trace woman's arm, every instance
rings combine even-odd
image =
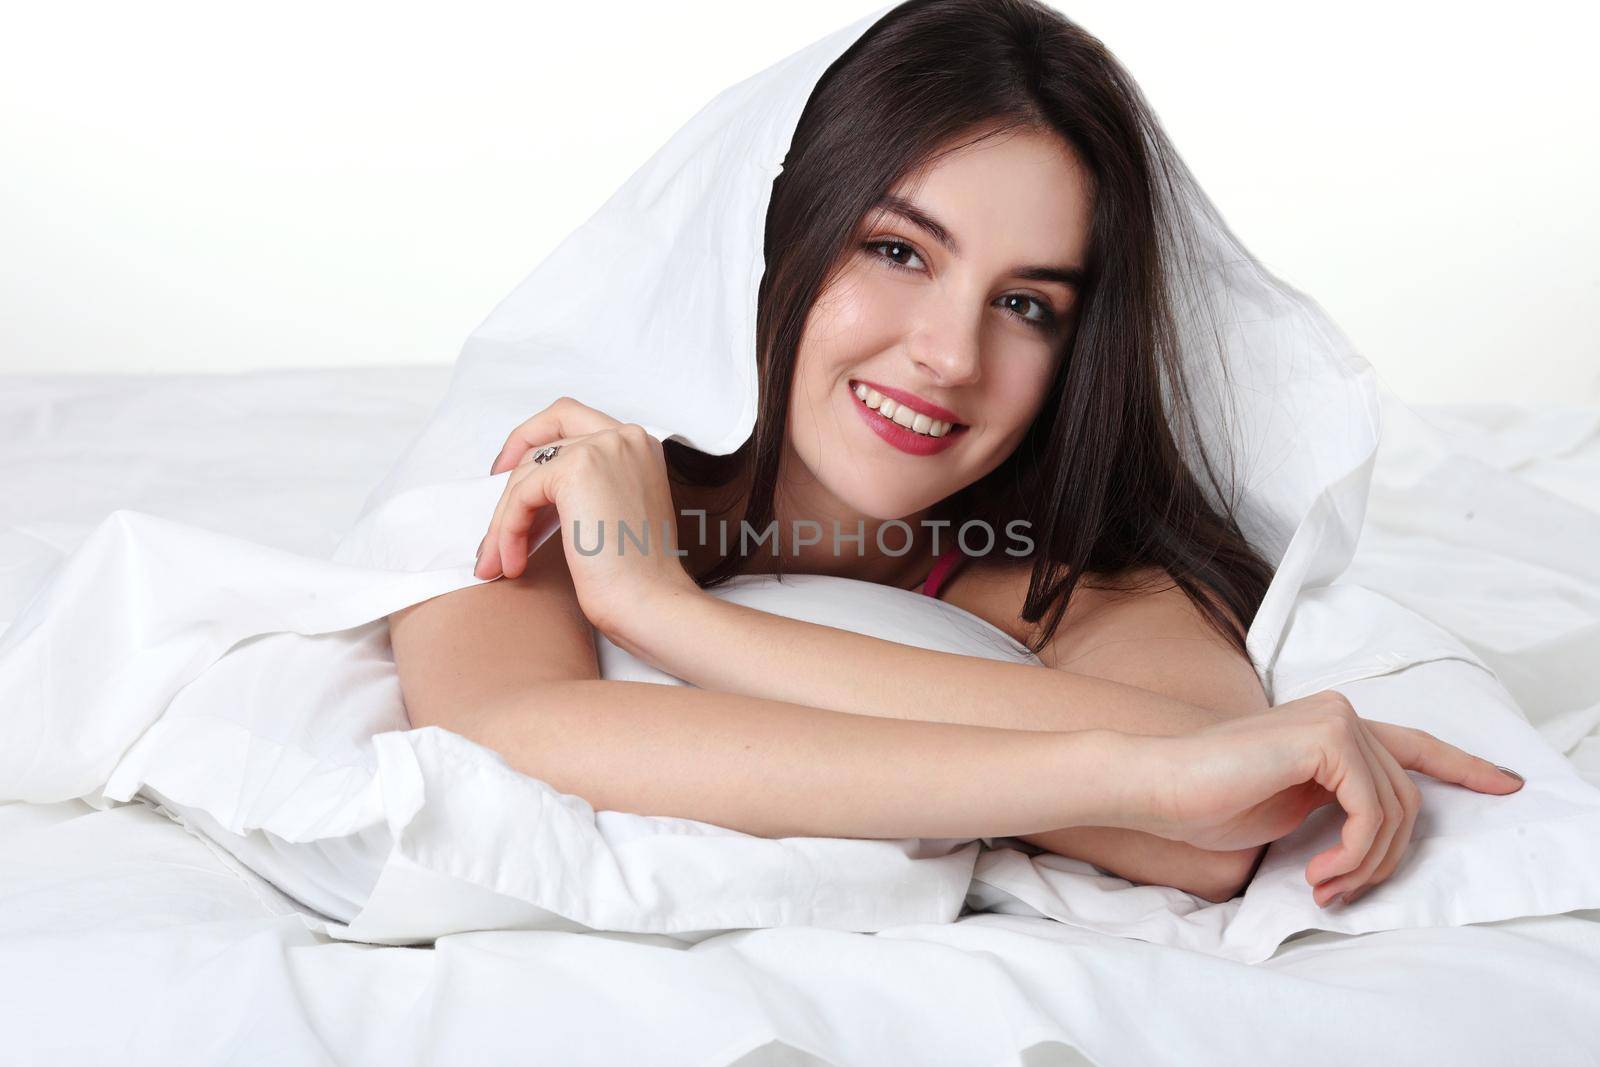
[[[531,556],[524,574],[449,593],[395,613],[390,619],[392,644],[407,711],[413,726],[439,725],[471,737],[481,724],[468,721],[489,705],[503,707],[559,681],[598,680],[592,628],[581,611],[558,535]],[[1045,829],[1051,837],[1027,838],[1042,847],[1086,860],[1134,880],[1165,884],[1208,895],[1244,876],[1222,866],[1230,854],[1206,851],[1146,834],[1091,825],[1063,826]],[[1062,715],[1058,697],[1038,706],[1044,717],[987,723],[974,716],[963,724],[1065,732],[1089,726],[1094,715]],[[651,706],[694,699],[692,690],[653,686],[640,695]],[[1083,706],[1104,708],[1110,722],[1118,687],[1107,682]],[[515,762],[516,735],[503,736],[484,742]],[[1189,710],[1179,701],[1171,701],[1181,733],[1193,726],[1180,718]],[[591,790],[570,779],[559,787],[589,798]],[[590,799],[601,810],[620,801]],[[869,810],[883,799],[875,795],[863,802]],[[972,836],[1019,836],[992,830]],[[1163,732],[1124,726],[1125,732]],[[1021,666],[1039,676],[1054,673]],[[907,713],[904,718],[933,718]],[[563,707],[583,707],[582,700]],[[952,714],[946,721],[963,723]],[[1137,722],[1136,710],[1127,720]]]
[[[1015,835],[1075,825],[1126,825],[1143,821],[1155,801],[1128,773],[1131,761],[1142,759],[1141,739],[1108,730],[1041,732],[861,716],[688,687],[608,680],[554,681],[492,703],[460,718],[453,729],[503,755],[511,766],[601,809],[690,818],[764,837],[963,838]]]
[[[1251,661],[1218,635],[1181,589],[1175,585],[1162,591],[1110,599],[1079,616],[1071,627],[1061,627],[1040,654],[1042,662],[1056,670],[1091,676],[1159,693],[1213,711],[1222,719],[1235,719],[1266,710],[1270,705]],[[1225,851],[1209,851],[1145,833],[1100,827],[1072,827],[1022,838],[1054,852],[1088,860],[1135,882],[1174,885],[1216,903],[1239,896],[1254,875],[1267,846]]]
[[[951,837],[1003,836],[1070,824],[1114,821],[1133,802],[1114,791],[1128,782],[1120,772],[1130,738],[1107,730],[1051,735],[964,725],[888,721],[691,688],[599,680],[591,626],[581,612],[558,535],[531,556],[525,573],[442,595],[390,615],[391,644],[411,725],[439,725],[495,750],[520,771],[587,800],[595,809],[684,816],[764,836]]]
[[[1188,732],[1229,718],[1226,714],[1147,690],[1105,679],[1032,665],[933,651],[769,613],[704,594],[682,596],[674,594],[638,614],[636,625],[608,637],[619,646],[666,672],[702,688],[856,714],[1027,730],[1066,731],[1102,728],[1128,733],[1169,735]]]
[[[1085,673],[931,651],[776,615],[702,595],[670,598],[641,610],[635,627],[611,636],[622,647],[678,677],[706,688],[866,715],[1039,731],[1106,729],[1145,735],[1176,735],[1265,708],[1266,702],[1248,662],[1203,633],[1197,614],[1166,592],[1114,603],[1077,627],[1043,651],[1047,664],[1071,656]],[[1226,852],[1206,850],[1129,829],[1086,825],[1017,836],[1049,851],[1087,861],[1132,881],[1173,886],[1214,901],[1231,899],[1248,882],[1265,846]],[[1168,673],[1149,688],[1114,679],[1119,676],[1144,682],[1163,670]],[[1129,630],[1147,635],[1146,644],[1127,639]],[[1191,693],[1207,703],[1192,703],[1176,695]]]
[[[527,568],[521,575],[458,589],[408,607],[389,615],[390,639],[406,711],[413,729],[436,724],[454,730],[462,713],[557,680],[594,679],[599,677],[593,629],[579,605],[559,534],[552,536],[528,558]]]

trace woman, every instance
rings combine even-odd
[[[678,815],[768,836],[1015,837],[1141,882],[1171,885],[1219,902],[1241,892],[1266,846],[1330,800],[1349,812],[1342,840],[1306,868],[1319,905],[1361,891],[1391,875],[1408,844],[1420,797],[1406,767],[1490,793],[1514,792],[1520,781],[1420,731],[1359,719],[1340,693],[1320,693],[1270,710],[1243,642],[1273,573],[1241,533],[1216,472],[1190,469],[1178,444],[1191,420],[1167,278],[1184,269],[1159,189],[1168,176],[1154,121],[1127,75],[1097,41],[1045,7],[1022,0],[914,0],[884,18],[831,68],[808,101],[770,201],[758,321],[762,410],[747,446],[728,456],[707,456],[568,397],[516,427],[490,473],[512,472],[479,553],[477,578],[506,577],[413,606],[391,616],[392,644],[412,725],[442,724],[499,751],[518,768],[601,808]],[[939,595],[1022,641],[1051,669],[937,653],[756,611],[705,592],[737,573],[823,573]],[[698,689],[599,680],[594,632]],[[624,521],[635,531],[666,531],[671,543],[605,544]],[[560,521],[560,535],[529,554],[535,526]]]

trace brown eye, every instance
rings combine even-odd
[[[913,247],[903,241],[895,240],[883,240],[866,243],[863,248],[873,253],[875,257],[887,261],[888,265],[900,269],[915,270],[891,255],[887,255],[876,250],[884,248],[897,249],[912,256],[920,258]]]
[[[1018,314],[1019,318],[1026,322],[1043,330],[1054,330],[1056,326],[1058,317],[1050,307],[1035,297],[1025,294],[1010,294],[1000,299],[1005,300],[1016,299],[1026,301],[1037,307],[1041,313],[1041,317],[1036,319]]]

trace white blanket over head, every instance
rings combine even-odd
[[[1007,849],[975,886],[979,842],[764,839],[686,819],[601,811],[513,770],[494,754],[444,729],[410,730],[388,648],[387,614],[474,583],[473,556],[508,475],[485,475],[510,429],[563,394],[709,453],[730,454],[750,436],[757,409],[756,314],[767,204],[801,112],[819,77],[894,5],[885,7],[717,95],[493,310],[462,348],[447,395],[328,560],[301,556],[130,510],[109,515],[0,638],[0,798],[47,803],[80,797],[102,808],[144,793],[207,834],[304,905],[312,926],[354,940],[409,943],[460,930],[507,927],[596,928],[703,936],[723,929],[804,923],[856,931],[955,918],[964,904],[1020,906],[1093,928],[1259,960],[1293,930],[1327,924],[1292,868],[1336,831],[1325,819],[1283,842],[1291,862],[1265,865],[1250,898],[1213,907],[1173,890],[1104,910],[1080,882],[1029,890],[1041,866]],[[1252,660],[1275,701],[1365,678],[1373,717],[1422,726],[1477,752],[1516,751],[1531,785],[1491,828],[1505,837],[1457,861],[1475,871],[1503,863],[1511,836],[1558,821],[1589,841],[1577,875],[1532,868],[1491,903],[1389,915],[1376,925],[1431,925],[1600,906],[1600,797],[1551,752],[1546,766],[1513,704],[1489,694],[1478,719],[1384,692],[1382,675],[1445,659],[1487,671],[1470,651],[1417,613],[1359,587],[1331,585],[1351,559],[1362,524],[1380,424],[1373,372],[1319,308],[1259,267],[1185,171],[1174,197],[1200,242],[1190,251],[1203,270],[1169,282],[1192,330],[1184,344],[1206,450],[1241,473],[1243,531],[1278,570],[1247,638]],[[761,608],[948,651],[1029,661],[1026,650],[960,609],[898,590],[839,579],[741,578],[714,592]],[[656,677],[601,638],[606,677]],[[1428,801],[1472,811],[1475,798],[1434,788]],[[1062,869],[1080,878],[1115,881],[1070,861]],[[1020,881],[1006,882],[998,863],[1019,864]],[[1568,839],[1541,829],[1535,837],[1567,848]]]

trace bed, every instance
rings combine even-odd
[[[148,798],[99,810],[81,802],[0,804],[0,1011],[8,1062],[35,1064],[651,1063],[703,1067],[766,1064],[1183,1064],[1405,1062],[1561,1065],[1600,1062],[1600,909],[1355,935],[1304,930],[1256,965],[996,910],[865,934],[795,926],[735,931],[693,942],[654,934],[511,930],[456,932],[423,947],[358,944],[317,934],[291,899]],[[9,376],[0,392],[0,629],[15,617],[44,578],[108,512],[127,507],[318,557],[331,553],[374,483],[427,419],[450,377],[448,366],[194,376]],[[1539,733],[1592,785],[1600,779],[1600,408],[1408,405],[1385,393],[1383,442],[1353,574],[1445,627],[1495,670]],[[1433,472],[1427,494],[1412,489],[1423,469]]]

